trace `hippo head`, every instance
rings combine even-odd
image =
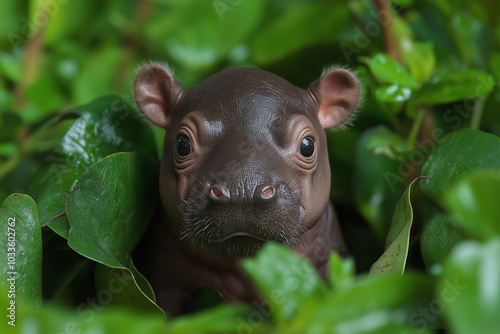
[[[360,93],[358,81],[350,71],[337,68],[328,70],[305,90],[297,87],[278,76],[258,68],[234,68],[215,74],[193,88],[185,90],[168,68],[153,64],[145,67],[138,73],[134,86],[135,99],[141,111],[150,121],[166,130],[160,173],[160,192],[163,205],[169,217],[169,228],[187,247],[202,248],[237,256],[252,255],[266,240],[292,246],[300,242],[301,236],[315,225],[323,214],[328,204],[330,188],[330,169],[324,129],[337,127],[349,119],[356,107]]]

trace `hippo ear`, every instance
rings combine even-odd
[[[355,110],[360,98],[360,88],[357,78],[350,71],[339,68],[335,68],[324,72],[319,80],[312,83],[309,87],[310,92],[312,93],[318,103],[318,117],[321,124],[324,129],[332,128],[340,125],[349,119]]]
[[[156,64],[143,67],[137,75],[134,84],[134,95],[136,103],[143,114],[153,123],[165,129],[170,122],[173,109],[183,90],[182,84],[176,80],[171,72],[164,67]]]

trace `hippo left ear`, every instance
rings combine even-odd
[[[153,123],[163,128],[167,128],[170,123],[175,105],[183,92],[182,84],[176,80],[171,71],[167,68],[157,64],[151,64],[141,69],[137,75],[134,84],[134,97],[141,112]]]
[[[315,98],[318,104],[318,117],[321,124],[324,129],[333,128],[340,125],[349,119],[355,110],[360,98],[360,87],[357,78],[350,71],[339,68],[335,68],[324,72],[320,79],[314,82],[309,86],[309,90]]]

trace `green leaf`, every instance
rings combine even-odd
[[[329,272],[328,277],[333,291],[337,291],[342,290],[347,288],[354,283],[355,271],[355,264],[353,258],[342,259],[339,253],[335,252],[330,256],[329,267]]]
[[[193,70],[205,70],[212,67],[225,57],[237,46],[243,44],[248,35],[253,31],[264,13],[264,0],[231,2],[220,0],[211,1],[201,0],[193,0],[181,4],[172,9],[167,17],[161,16],[146,29],[146,37],[152,42],[162,46],[166,46],[166,50],[172,59]]]
[[[404,50],[403,56],[412,76],[417,82],[422,83],[426,81],[431,77],[433,73],[435,68],[436,58],[435,59],[433,44],[426,42],[416,42],[411,44]]]
[[[57,85],[52,75],[50,76],[40,76],[35,82],[26,89],[26,96],[33,105],[31,108],[24,108],[20,115],[26,123],[35,123],[40,121],[55,111],[57,111],[62,108],[66,100],[60,89]]]
[[[64,40],[72,40],[70,36],[77,34],[87,25],[88,20],[96,18],[96,4],[88,1],[66,1],[53,2],[45,0],[48,6],[46,12],[50,15],[50,19],[44,30],[43,38],[44,40],[44,44],[55,49],[57,49]],[[100,6],[99,9],[100,10],[99,14],[104,15],[102,10],[104,6]],[[92,31],[87,31],[88,36],[92,36]]]
[[[253,315],[257,314],[258,316],[263,317],[254,309],[248,305],[222,305],[193,315],[177,318],[171,325],[169,333],[176,334],[203,333],[243,333],[243,331],[250,333],[268,332],[270,326],[261,318],[256,322]]]
[[[65,214],[65,205],[67,196],[75,187],[78,180],[82,174],[89,166],[107,156],[116,152],[127,151],[141,151],[152,157],[156,156],[155,144],[151,128],[146,124],[141,122],[137,112],[133,109],[121,98],[114,96],[108,96],[96,100],[89,104],[72,109],[64,114],[63,118],[79,116],[64,136],[52,155],[48,157],[31,183],[29,192],[36,200],[40,209],[40,220],[43,225],[49,223],[49,227],[62,236],[67,238],[69,228]]]
[[[122,77],[129,78],[133,78],[133,69],[130,67],[126,73],[127,68],[123,68],[118,60],[123,58],[123,48],[109,43],[97,50],[89,53],[88,57],[85,57],[80,74],[73,82],[72,89],[76,105],[83,104],[98,98],[104,94],[102,93],[117,92],[114,87],[118,73],[125,72]],[[96,73],[99,73],[99,80],[96,80]]]
[[[9,299],[9,303],[15,302],[15,307],[30,305],[40,306],[42,301],[42,240],[38,214],[37,206],[33,199],[27,195],[19,194],[12,194],[5,200],[0,208],[0,234],[2,238],[0,253],[2,261],[0,265],[1,280],[0,287],[10,295]],[[5,311],[10,304],[8,306],[2,307]]]
[[[496,238],[484,244],[473,241],[462,242],[454,248],[444,264],[443,271],[439,278],[437,289],[446,321],[454,334],[470,334],[474,333],[489,334],[496,334],[500,325],[500,277],[500,239]]]
[[[274,306],[273,315],[279,323],[285,323],[294,317],[299,309],[306,300],[317,298],[322,298],[326,291],[326,287],[314,268],[311,263],[304,259],[297,256],[290,250],[275,244],[266,244],[258,253],[256,257],[252,259],[247,259],[242,262],[243,267],[249,274],[258,287],[263,296],[267,302]]]
[[[411,96],[411,89],[395,84],[389,85],[378,87],[375,92],[375,95],[378,100],[384,102],[403,102],[408,100]]]
[[[128,254],[140,239],[154,213],[156,204],[156,165],[138,153],[116,153],[105,158],[96,163],[84,172],[76,187],[68,197],[66,205],[67,216],[70,226],[68,241],[69,246],[80,254],[93,260],[115,268],[126,268],[129,262]]]
[[[482,41],[489,39],[487,35],[490,27],[486,26],[483,22],[466,11],[459,10],[454,12],[451,16],[450,21],[450,35],[453,39],[454,43],[458,50],[461,59],[468,64],[483,68],[486,64],[486,56],[489,50],[489,44]]]
[[[396,159],[401,153],[405,152],[406,148],[406,141],[402,137],[388,129],[388,128],[382,125],[373,129],[373,131],[368,139],[366,143],[366,148],[371,154],[378,155],[384,155],[392,159]]]
[[[457,220],[467,231],[471,235],[484,240],[500,236],[500,225],[499,223],[500,211],[499,201],[500,197],[500,171],[486,171],[467,174],[462,177],[450,188],[444,193],[444,204]]]
[[[425,84],[414,94],[415,102],[419,104],[430,105],[448,103],[468,99],[480,97],[491,92],[494,86],[494,80],[490,74],[477,70],[469,70],[465,72],[451,72],[445,76]]]
[[[433,320],[426,319],[420,310],[428,306],[433,296],[433,287],[432,282],[428,277],[407,272],[403,277],[392,275],[386,275],[367,277],[361,279],[350,288],[333,294],[326,295],[324,301],[309,305],[308,309],[301,313],[287,326],[279,333],[299,333],[303,334],[326,333],[343,333],[348,334],[371,333],[391,333],[395,334],[406,333],[431,333],[430,329],[437,318]]]
[[[455,223],[449,216],[442,214],[435,214],[424,225],[420,242],[420,246],[423,259],[428,269],[433,265],[441,262],[445,255],[447,255],[454,245],[462,239],[459,233],[455,227]]]
[[[150,285],[137,271],[131,261],[129,254],[143,234],[155,211],[157,199],[156,192],[156,165],[139,153],[116,153],[105,158],[96,163],[84,172],[76,187],[67,198],[66,210],[70,228],[68,239],[68,245],[79,254],[105,265],[117,269],[114,276],[135,281],[125,291],[121,291],[113,296],[113,304],[125,304],[151,312],[163,312],[153,303],[154,297]],[[98,285],[106,287],[112,278],[113,272],[102,269],[98,271]],[[138,202],[138,198],[145,199]]]
[[[356,204],[360,213],[366,219],[381,241],[385,239],[386,235],[394,209],[403,191],[403,185],[406,180],[405,175],[402,175],[399,169],[401,163],[382,155],[378,155],[374,156],[369,150],[374,150],[380,154],[395,155],[393,144],[401,148],[401,144],[397,144],[396,135],[391,133],[385,127],[382,126],[366,130],[358,142],[356,151],[354,189]]]
[[[23,310],[19,312],[16,327],[22,329],[21,333],[84,333],[88,334],[93,333],[148,334],[169,333],[167,328],[168,324],[163,316],[133,312],[127,310],[114,308],[110,309],[104,309],[93,300],[89,298],[86,303],[82,303],[79,307],[77,311],[57,308],[53,305],[44,306],[43,308]],[[5,333],[12,333],[10,330]]]
[[[154,303],[155,297],[152,289],[148,282],[136,269],[130,258],[126,269],[116,268],[112,268],[104,265],[98,264],[95,271],[95,282],[97,291],[108,291],[107,295],[111,297],[108,304],[114,306],[120,306],[135,310],[142,313],[153,313],[164,314]]]
[[[406,69],[387,55],[382,53],[378,53],[372,57],[368,63],[369,68],[373,74],[380,79],[391,84],[398,85],[412,89],[418,88],[419,85],[408,72]]]
[[[413,209],[411,203],[411,196],[414,186],[424,177],[419,177],[412,181],[411,183],[403,194],[396,207],[392,220],[391,225],[386,242],[386,250],[382,255],[372,266],[370,270],[370,275],[377,274],[382,274],[396,273],[403,274],[405,270],[409,247],[410,235],[411,228],[413,221]]]
[[[252,45],[253,57],[254,61],[259,64],[266,64],[274,62],[278,60],[305,48],[321,44],[330,43],[334,40],[336,31],[340,31],[348,24],[350,16],[346,6],[340,4],[322,3],[317,2],[313,3],[301,4],[297,6],[291,6],[287,12],[281,15],[268,27],[263,29],[255,38]]]
[[[485,170],[489,169],[500,170],[500,137],[477,130],[464,129],[450,133],[440,141],[425,163],[422,168],[422,174],[427,176],[431,179],[422,182],[421,188],[424,194],[431,199],[439,203],[446,190],[455,184],[458,179],[467,172]]]

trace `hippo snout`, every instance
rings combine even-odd
[[[200,246],[210,248],[217,251],[239,256],[252,254],[267,241],[272,241],[290,245],[296,243],[304,231],[302,227],[300,204],[300,189],[295,189],[284,181],[269,182],[250,182],[231,187],[219,182],[209,183],[203,187],[196,187],[191,190],[182,213],[183,219],[182,236]]]

